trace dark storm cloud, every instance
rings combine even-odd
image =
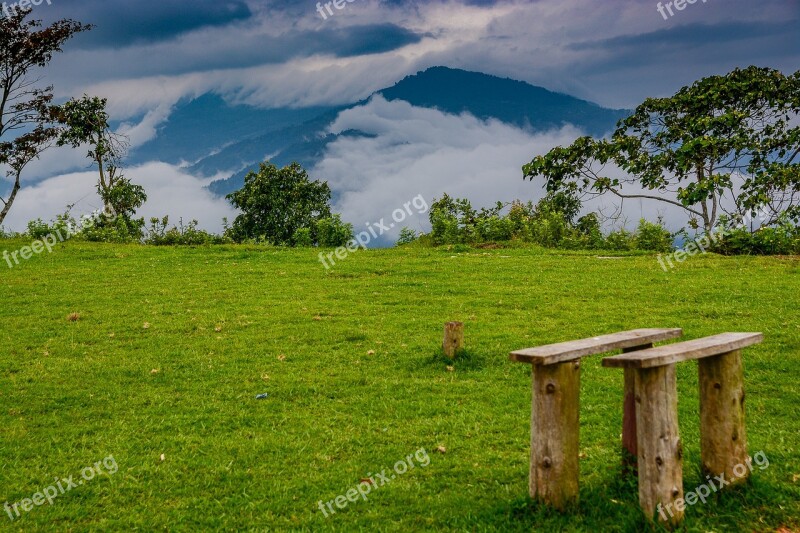
[[[517,79],[584,98],[609,107],[633,107],[645,97],[667,94],[699,78],[754,64],[789,71],[797,70],[800,47],[796,32],[800,3],[796,0],[716,0],[694,6],[664,21],[652,0],[404,0],[354,0],[325,20],[316,12],[317,0],[247,0],[128,3],[121,0],[53,0],[53,5],[36,7],[36,16],[69,17],[97,24],[98,28],[68,46],[48,72],[60,90],[71,93],[99,86],[110,96],[118,95],[141,112],[157,101],[169,105],[183,96],[216,89],[227,94],[258,94],[258,106],[285,105],[290,94],[290,105],[327,105],[354,102],[421,69],[442,65]]]
[[[119,47],[135,44],[143,44],[164,41],[199,28],[221,26],[249,19],[252,15],[247,3],[241,0],[167,0],[136,2],[129,0],[52,0],[52,5],[43,4],[34,9],[34,17],[41,18],[47,22],[61,18],[68,18],[96,25],[95,29],[75,39],[74,46],[91,47]]]
[[[796,19],[780,22],[741,22],[712,24],[692,24],[635,35],[625,35],[607,39],[575,43],[568,48],[577,51],[604,51],[614,55],[614,62],[628,66],[640,65],[652,62],[655,55],[663,56],[665,54],[672,56],[677,53],[688,52],[694,55],[700,55],[712,48],[720,46],[737,47],[745,43],[751,52],[780,56],[783,52],[795,54],[798,42],[797,30],[800,20]]]

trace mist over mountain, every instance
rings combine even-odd
[[[295,161],[310,169],[322,160],[329,145],[344,137],[369,136],[373,134],[353,129],[332,134],[330,127],[343,111],[364,106],[369,100],[359,101],[347,106],[267,110],[227,103],[219,96],[207,94],[178,105],[154,138],[131,153],[131,162],[161,161],[174,164],[183,163],[191,174],[207,177],[229,174],[227,178],[212,182],[208,188],[215,194],[221,196],[240,189],[246,174],[267,158],[280,167]],[[601,136],[612,129],[625,112],[603,108],[593,103],[522,82],[479,73],[443,67],[433,67],[403,79],[394,85],[374,93],[389,102],[404,101],[415,107],[433,109],[449,114],[469,114],[483,121],[495,120],[531,133],[554,130],[570,125],[588,134]]]

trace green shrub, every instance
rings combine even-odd
[[[67,212],[57,216],[55,220],[50,224],[45,223],[40,219],[28,222],[26,235],[35,240],[40,240],[49,235],[57,234],[60,231],[62,235],[67,235],[71,233],[71,229],[76,228],[76,222]]]
[[[524,204],[519,201],[514,201],[511,205],[509,212],[506,218],[510,222],[513,238],[528,242],[532,239],[531,224],[535,212],[535,208],[531,202]]]
[[[137,219],[133,219],[123,216],[112,218],[102,215],[93,224],[84,224],[80,233],[82,237],[91,242],[128,243],[141,242],[144,237],[145,222],[143,218]]]
[[[418,235],[416,231],[412,229],[407,227],[403,227],[400,232],[399,237],[397,241],[396,246],[402,246],[413,243],[418,240]]]
[[[497,215],[493,215],[486,218],[479,219],[477,225],[477,232],[480,239],[485,242],[502,242],[511,240],[514,232],[514,225],[512,221],[507,218],[501,217]]]
[[[334,214],[329,217],[325,217],[315,222],[317,244],[321,247],[329,247],[334,248],[344,246],[353,239],[353,226],[343,222],[339,214]]]
[[[601,249],[605,246],[605,241],[597,214],[593,212],[586,215],[580,218],[577,223],[576,228],[583,240],[586,249]]]
[[[537,204],[535,210],[538,213],[555,213],[562,217],[568,225],[572,225],[575,218],[582,209],[582,203],[580,199],[574,192],[568,191],[560,191],[558,192],[548,192]]]
[[[168,229],[169,225],[169,217],[166,216],[161,219],[155,218],[150,218],[150,226],[144,240],[145,244],[160,246],[194,245],[220,244],[232,241],[221,236],[214,235],[198,228],[198,220],[192,220],[188,225],[184,226],[181,218],[178,225]]]
[[[278,245],[293,245],[296,232],[301,228],[309,228],[313,233],[319,229],[315,225],[323,219],[331,217],[331,190],[326,182],[312,180],[304,169],[297,162],[280,169],[270,162],[261,163],[259,170],[247,173],[243,188],[226,196],[233,206],[241,211],[225,233],[237,242],[253,239],[263,239]],[[341,228],[335,228],[332,234],[315,237],[320,245],[341,245]]]
[[[663,226],[663,221],[660,217],[655,223],[642,219],[640,221],[634,237],[634,247],[639,250],[667,253],[673,250],[673,244],[674,240],[672,234]]]
[[[429,218],[432,227],[431,236],[436,245],[449,244],[465,244],[477,242],[479,238],[476,223],[480,217],[475,211],[467,199],[453,199],[445,193],[441,199],[434,201],[429,212]],[[494,214],[494,210],[483,210],[481,216],[486,216]]]
[[[48,223],[44,222],[41,218],[36,218],[38,219],[29,221],[27,225],[27,231],[24,233],[30,238],[36,240],[40,240],[49,235],[54,233]]]
[[[622,227],[609,233],[605,240],[606,249],[617,251],[628,251],[633,249],[635,244],[635,236]]]
[[[299,228],[295,233],[293,239],[295,246],[302,247],[314,247],[314,242],[310,228]]]
[[[562,214],[556,211],[537,211],[530,225],[531,231],[531,238],[533,242],[544,247],[553,248],[557,248],[570,233],[571,229]]]
[[[760,228],[753,232],[744,227],[728,230],[712,249],[716,252],[728,255],[787,255],[800,254],[800,228],[784,217],[777,225]]]

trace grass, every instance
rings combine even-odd
[[[745,351],[749,450],[764,451],[771,463],[746,485],[687,509],[686,531],[773,531],[800,527],[800,320],[800,261],[796,258],[698,256],[664,274],[654,257],[640,255],[609,259],[590,254],[523,249],[454,251],[410,248],[356,252],[326,273],[313,251],[238,247],[158,248],[69,242],[10,269],[0,264],[0,501],[16,502],[113,454],[118,472],[99,476],[12,521],[0,510],[0,529],[13,531],[248,530],[305,530],[636,531],[649,529],[638,510],[635,485],[618,475],[623,372],[600,367],[600,357],[586,359],[582,367],[581,454],[581,501],[574,511],[562,515],[531,503],[527,496],[531,368],[507,360],[513,349],[639,327],[683,327],[689,339],[726,331],[764,331],[766,343]],[[685,490],[701,485],[696,362],[679,365],[680,420],[685,452]],[[327,519],[317,506],[423,448],[431,463],[416,467]],[[465,321],[467,353],[453,365],[438,354],[444,321]],[[18,250],[24,241],[2,241],[0,249]]]

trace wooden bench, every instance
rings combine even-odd
[[[640,329],[516,351],[509,354],[512,361],[532,364],[531,456],[529,489],[531,497],[559,509],[577,501],[579,493],[579,411],[580,361],[582,357],[623,349],[627,354],[653,347],[653,343],[676,338],[682,335],[681,328],[668,329]],[[633,400],[633,381],[631,378],[630,397],[625,403],[626,407],[623,423],[623,445],[627,442],[636,442],[636,432],[629,422],[636,419]]]
[[[676,363],[698,359],[699,371],[701,450],[703,471],[713,476],[722,476],[731,483],[744,481],[750,471],[734,472],[737,466],[746,465],[748,460],[745,429],[742,349],[763,341],[762,333],[724,333],[719,335],[637,351],[603,359],[603,366],[622,368],[633,374],[636,407],[639,486],[639,500],[645,515],[651,519],[658,513],[658,520],[669,525],[677,525],[683,520],[684,511],[682,470],[683,452],[678,429]]]

